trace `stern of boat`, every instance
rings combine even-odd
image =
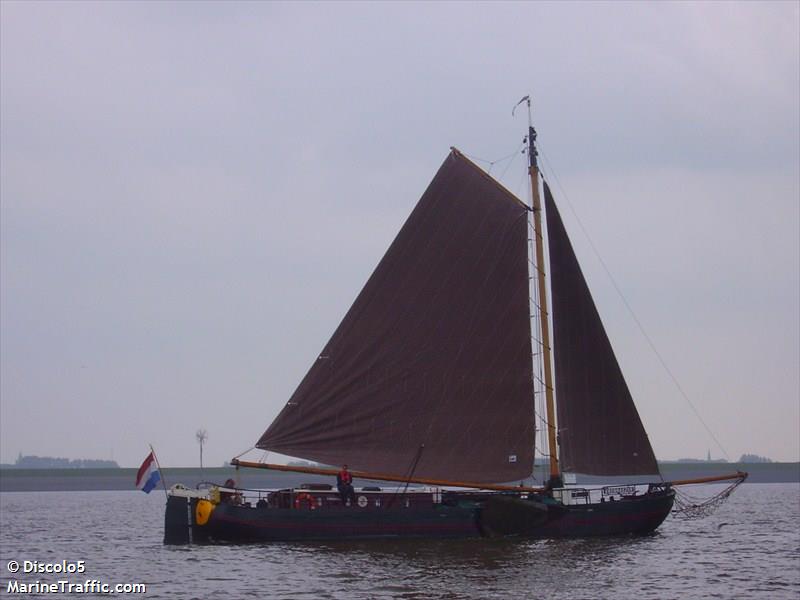
[[[202,520],[205,512],[203,509],[205,505],[212,505],[209,490],[192,490],[178,484],[170,489],[168,493],[165,514],[164,545],[178,545],[195,543],[206,537],[205,533],[198,520]]]

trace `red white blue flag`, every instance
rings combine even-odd
[[[136,487],[146,493],[150,493],[156,486],[161,479],[161,477],[155,457],[154,453],[152,450],[138,470],[136,481]]]

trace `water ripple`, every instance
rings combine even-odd
[[[800,598],[800,487],[796,484],[744,484],[717,513],[699,522],[669,518],[656,533],[643,537],[570,540],[348,541],[320,543],[167,547],[162,545],[164,499],[156,494],[146,495],[136,492],[0,493],[0,586],[4,590],[11,575],[6,570],[7,560],[86,560],[87,572],[72,580],[98,579],[108,583],[142,582],[148,585],[147,598],[195,599],[223,595],[229,599],[248,598],[363,600],[382,599],[499,600],[511,597],[686,599],[743,597],[778,599]],[[19,576],[19,580],[36,581],[36,576]],[[41,581],[57,581],[46,576],[37,576]]]

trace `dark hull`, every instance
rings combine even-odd
[[[196,500],[190,500],[191,508],[187,508],[187,499],[170,497],[168,503],[165,531],[165,543],[188,543],[188,518],[192,517],[191,542],[196,543],[224,541],[245,542],[386,538],[413,537],[451,538],[480,536],[476,523],[475,509],[441,506],[425,510],[405,510],[401,508],[378,511],[344,510],[331,511],[300,509],[260,509],[218,504],[205,525],[198,525],[196,517]]]
[[[354,508],[330,511],[286,508],[254,508],[222,504],[216,505],[205,523],[198,525],[197,510],[198,500],[172,496],[168,500],[165,521],[165,544],[232,542],[253,542],[387,538],[436,538],[497,537],[554,538],[604,536],[650,533],[661,524],[672,508],[674,492],[669,490],[662,493],[599,504],[566,506],[510,496],[497,496],[481,502],[463,502],[453,506],[436,505],[425,508],[405,509],[401,507],[370,510]]]

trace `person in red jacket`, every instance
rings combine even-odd
[[[347,465],[345,464],[337,475],[337,486],[341,499],[344,504],[348,504],[350,502],[355,502],[355,492],[352,483],[353,479],[352,475],[349,471]]]

